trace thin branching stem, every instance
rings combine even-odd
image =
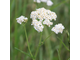
[[[54,32],[50,34],[47,38],[43,40],[44,41],[39,44],[40,46],[44,44],[44,43]]]
[[[63,45],[68,51],[70,51],[62,41],[59,37],[57,37]]]
[[[59,60],[61,60],[60,55],[60,53],[58,49],[57,49]]]
[[[42,36],[42,32],[41,31],[40,37],[39,44],[35,54],[35,59],[36,57],[37,56],[40,45]]]
[[[33,57],[32,53],[31,52],[28,40],[27,33],[25,28],[25,24],[24,27],[26,38],[27,43],[28,47],[31,57]]]

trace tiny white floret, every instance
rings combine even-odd
[[[43,23],[44,24],[50,27],[50,25],[53,25],[53,22],[51,22],[48,20],[44,20]]]
[[[44,27],[40,21],[34,20],[33,20],[31,25],[34,25],[35,30],[39,31],[37,32],[42,32]]]
[[[35,2],[39,3],[43,2],[47,4],[47,6],[52,6],[53,4],[54,3],[50,0],[32,0]]]

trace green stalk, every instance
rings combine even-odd
[[[71,0],[66,0],[68,1],[62,1],[62,2],[57,4],[57,5],[51,7],[50,10],[51,10],[67,2]]]
[[[44,43],[54,32],[52,33],[45,39],[43,41],[40,45],[43,45]]]
[[[24,0],[23,11],[23,15],[25,15],[26,11],[26,5],[27,7],[26,2],[26,0]]]
[[[61,60],[59,50],[57,50],[58,54],[59,60]]]
[[[70,60],[70,58],[67,59]]]
[[[25,52],[15,47],[15,49],[19,51],[24,54],[25,54],[30,57],[33,58],[29,55],[31,54],[28,54]]]
[[[35,59],[36,57],[37,56],[40,45],[42,36],[42,32],[41,31],[40,37],[39,44],[35,54]]]
[[[59,52],[61,52],[62,44],[61,40],[60,42],[60,46],[59,44],[60,48],[59,46]],[[61,34],[61,39],[63,41],[62,35]]]
[[[52,56],[53,58],[52,53],[51,43],[50,39],[49,39],[45,41],[45,45],[46,55],[46,60],[52,60]],[[46,38],[49,34],[47,27],[45,27],[44,33],[45,31],[45,36]]]
[[[24,27],[26,38],[27,43],[28,47],[31,57],[33,57],[32,53],[31,52],[28,40],[26,29],[24,24]]]
[[[62,41],[59,37],[57,37],[63,45],[68,51],[70,51]]]
[[[44,42],[55,32],[52,33],[47,37],[43,40],[44,41],[39,44],[40,46],[44,44]]]
[[[39,54],[39,60],[43,60],[43,48],[41,46]]]
[[[15,19],[16,19],[17,15],[17,0],[13,1],[15,2],[15,14],[14,19],[15,17],[14,22],[14,47],[18,47],[18,43],[17,34],[17,23]],[[12,60],[15,60],[18,54],[18,53],[14,48],[14,59]]]

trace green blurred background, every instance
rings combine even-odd
[[[23,26],[21,26],[21,25],[17,23],[16,18],[20,17],[22,15],[28,17],[28,21],[26,25],[26,30],[28,34],[28,37],[31,50],[32,54],[34,55],[36,51],[39,41],[40,37],[40,33],[37,32],[31,25],[32,20],[30,18],[30,13],[36,9],[39,8],[43,7],[47,9],[49,9],[57,14],[57,20],[55,21],[53,21],[53,25],[49,28],[48,27],[44,28],[44,30],[42,34],[42,40],[43,40],[52,33],[51,29],[55,24],[62,23],[64,25],[65,29],[62,34],[59,33],[58,35],[54,33],[50,38],[46,40],[44,44],[40,47],[36,60],[59,60],[59,57],[62,59],[60,60],[69,60],[70,56],[70,52],[66,50],[64,46],[62,45],[60,41],[57,37],[58,36],[64,43],[69,49],[70,47],[70,40],[69,36],[70,30],[70,1],[68,0],[51,0],[54,4],[51,6],[50,7],[45,4],[47,3],[43,3],[37,4],[39,3],[34,3],[33,0],[10,0],[10,60],[32,60],[32,59],[19,51],[15,49],[15,47],[29,54],[29,53],[26,40],[25,34]],[[61,55],[59,56],[57,55]]]

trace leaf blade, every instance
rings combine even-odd
[[[32,58],[29,54],[15,47],[15,49],[28,56]]]
[[[50,8],[50,10],[51,10],[65,3],[69,1],[69,0],[65,1],[62,1],[62,2],[58,4],[53,7]]]

